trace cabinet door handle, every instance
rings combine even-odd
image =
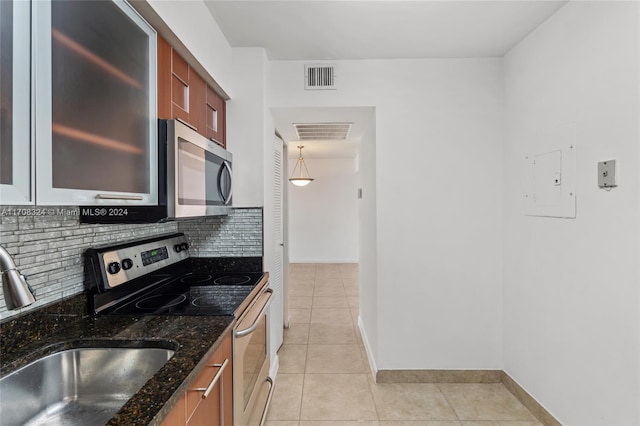
[[[219,367],[218,371],[210,383],[206,388],[196,388],[193,390],[203,392],[202,399],[206,399],[216,384],[222,376],[223,373],[228,364],[229,360],[225,358],[225,361],[221,364],[213,364],[212,367]]]
[[[97,194],[95,198],[105,200],[122,200],[139,201],[143,200],[143,196],[131,195],[109,194]]]

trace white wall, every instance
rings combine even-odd
[[[238,207],[255,207],[264,206],[264,166],[266,146],[271,143],[274,129],[272,124],[268,135],[266,132],[266,87],[267,61],[264,49],[260,48],[233,48],[233,68],[234,96],[227,103],[227,148],[233,155],[234,182],[233,187],[233,206]]]
[[[507,130],[504,177],[504,364],[505,370],[565,425],[640,425],[640,346],[639,233],[640,229],[639,144],[639,8],[637,2],[570,2],[522,42],[505,57]],[[546,144],[543,134],[571,121],[577,124],[577,216],[575,220],[525,217],[523,198],[524,173],[522,168],[524,155],[538,152]],[[620,186],[608,192],[597,187],[597,161],[618,159]]]
[[[373,373],[377,373],[378,341],[378,318],[377,243],[377,212],[376,189],[376,151],[375,118],[372,117],[364,133],[360,144],[358,158],[358,185],[362,190],[362,198],[358,200],[359,250],[360,289],[359,298],[359,324]],[[371,107],[371,114],[375,117],[375,109]]]
[[[232,79],[233,75],[232,66],[232,50],[228,42],[203,1],[199,0],[182,1],[154,0],[146,0],[149,4],[203,66],[220,86],[232,96]]]
[[[289,255],[291,263],[358,263],[358,212],[356,162],[355,158],[337,158],[331,159],[305,158],[305,162],[314,181],[305,187],[299,187],[287,182],[289,194]],[[289,157],[289,177],[296,164],[297,157]],[[291,146],[291,150],[298,151]]]
[[[461,60],[416,60],[338,61],[339,88],[335,91],[303,91],[303,62],[271,62],[269,107],[345,106],[372,106],[376,108],[375,149],[376,198],[377,232],[377,270],[362,271],[369,276],[377,275],[377,312],[363,318],[365,330],[378,333],[368,340],[375,343],[374,351],[378,368],[501,368],[501,305],[502,159],[503,94],[501,61],[497,59],[465,59]]]

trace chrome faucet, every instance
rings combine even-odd
[[[26,281],[26,277],[18,271],[14,262],[10,254],[0,245],[0,270],[2,274],[3,293],[6,306],[10,310],[21,308],[29,305],[35,302],[33,291]]]

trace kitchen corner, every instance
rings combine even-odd
[[[219,350],[240,319],[231,315],[223,316],[137,316],[133,315],[91,316],[83,275],[83,254],[88,248],[182,231],[188,241],[190,255],[206,259],[207,267],[224,273],[262,271],[262,208],[235,208],[229,215],[187,219],[155,224],[120,224],[104,225],[80,224],[76,207],[58,207],[59,215],[0,215],[0,242],[13,257],[19,270],[24,273],[35,290],[36,303],[20,310],[1,312],[0,331],[0,376],[4,377],[31,362],[51,354],[71,349],[95,347],[104,348],[161,348],[173,350],[175,354],[158,371],[109,421],[108,425],[166,425],[166,416],[209,367],[211,357]]]
[[[203,369],[209,356],[215,352],[233,323],[233,317],[211,317],[204,321],[197,317],[180,316],[172,317],[161,316],[139,317],[122,316],[114,317],[91,317],[82,312],[86,307],[86,295],[78,295],[28,313],[0,324],[1,339],[0,348],[3,355],[0,365],[0,374],[4,375],[41,357],[67,349],[94,347],[158,347],[175,350],[175,354],[120,410],[107,424],[112,425],[159,425],[180,397],[181,392]]]

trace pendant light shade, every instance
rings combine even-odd
[[[302,150],[305,146],[300,145],[297,147],[300,151],[300,154],[295,166],[289,179],[290,182],[297,186],[305,186],[315,179],[310,177],[307,167],[302,155]],[[298,174],[296,172],[299,170]]]

